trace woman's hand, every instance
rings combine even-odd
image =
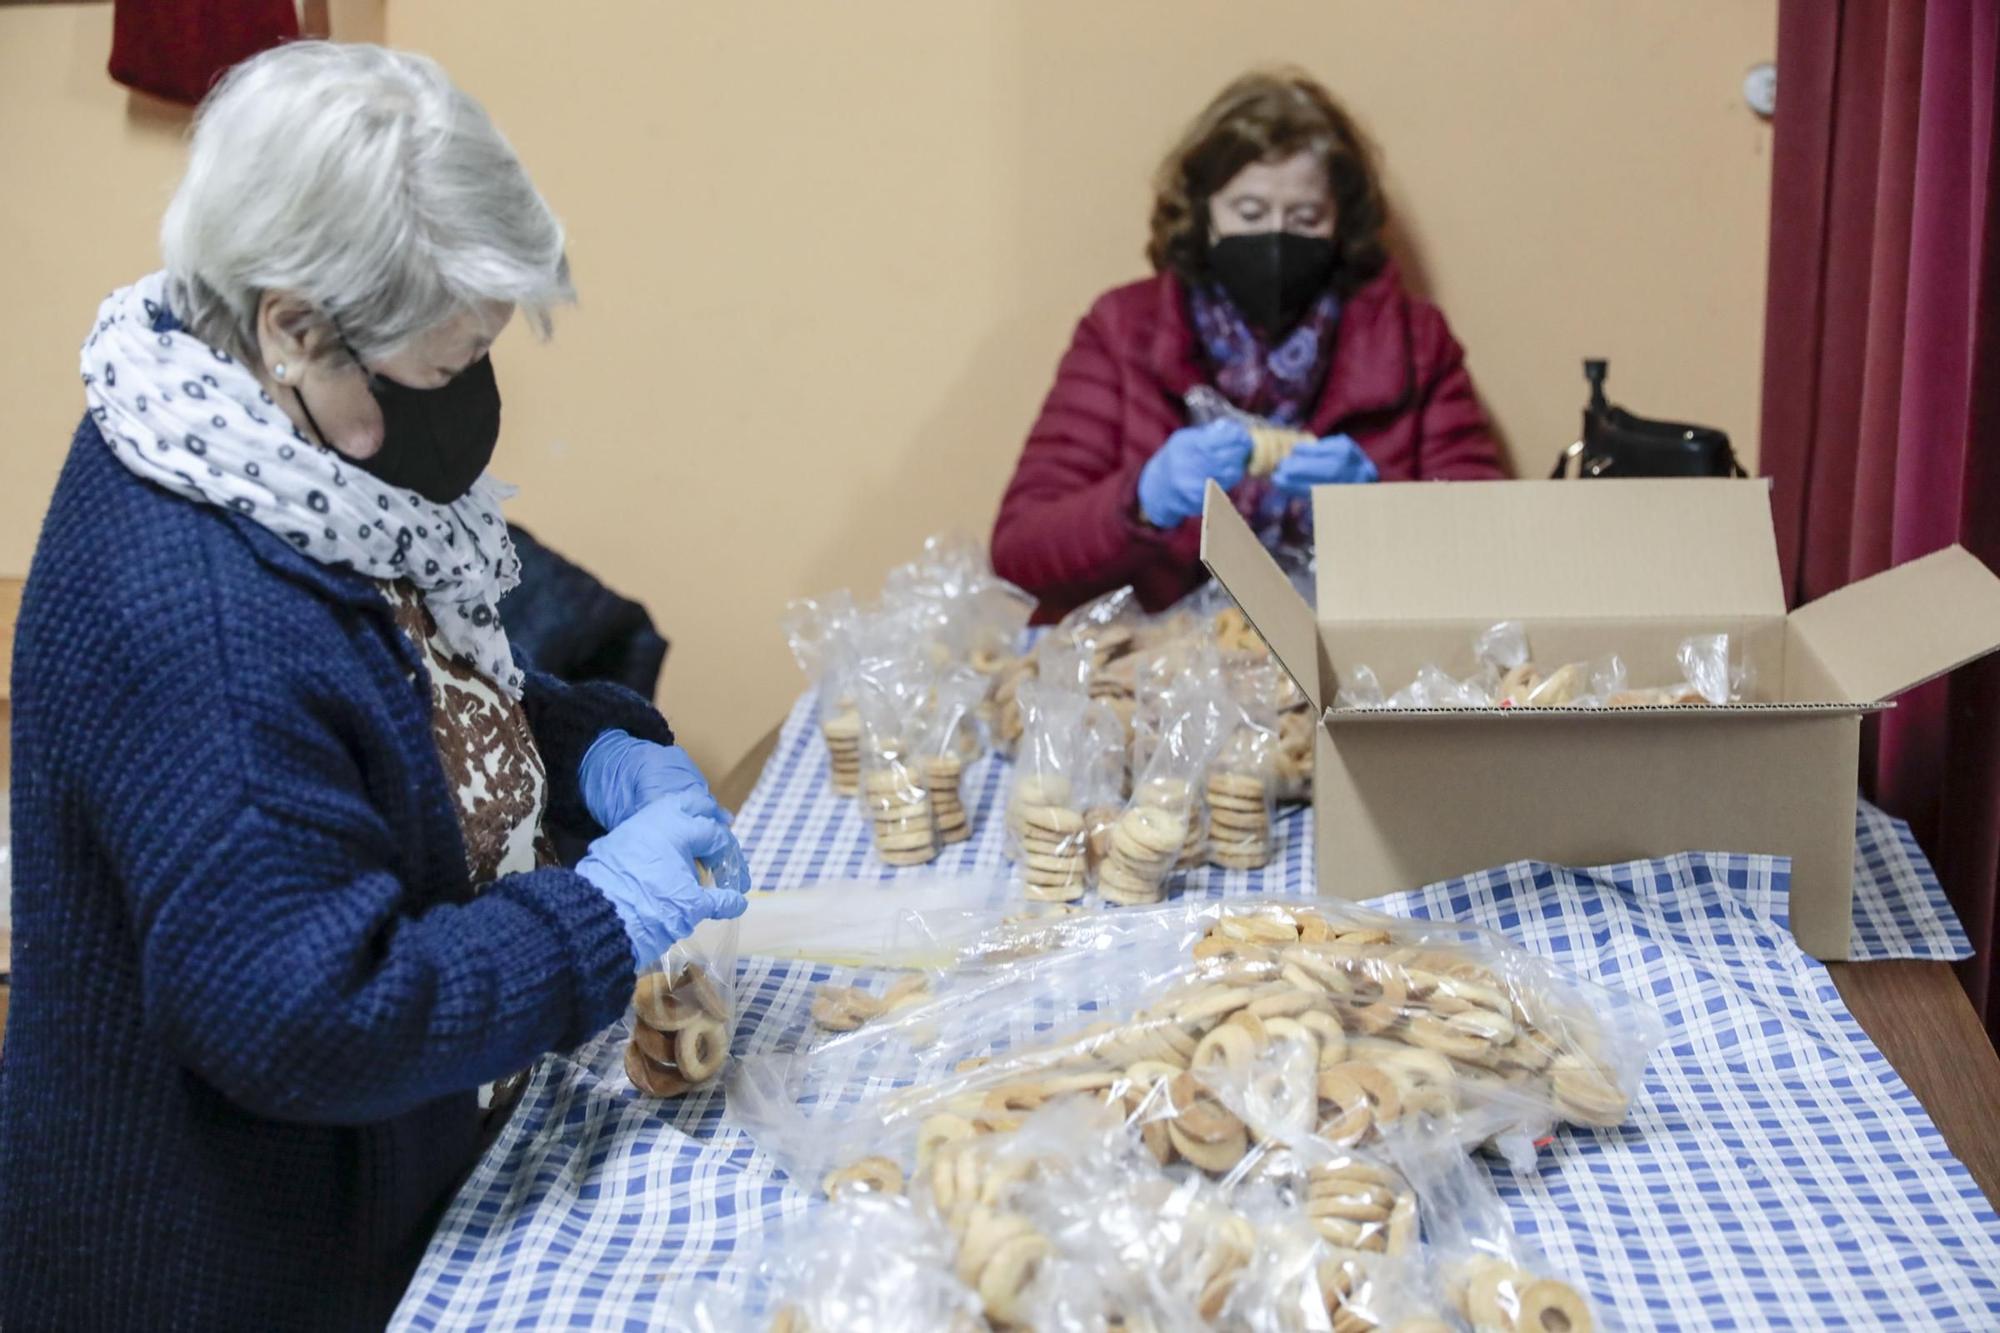
[[[689,936],[703,920],[740,917],[748,903],[742,892],[741,854],[729,829],[713,811],[713,801],[704,794],[698,798],[685,794],[657,799],[592,843],[576,871],[610,900],[625,927],[639,968],[654,966],[673,943]],[[718,888],[701,885],[697,861],[714,867]]]
[[[653,801],[666,796],[692,796],[692,807],[714,815],[727,825],[732,819],[714,800],[705,778],[682,747],[661,745],[634,738],[623,730],[613,729],[601,733],[586,752],[579,766],[579,785],[587,809],[602,829],[613,830]]]
[[[1247,428],[1235,420],[1221,419],[1202,425],[1183,428],[1174,432],[1144,466],[1136,487],[1141,514],[1154,528],[1172,528],[1201,513],[1206,483],[1212,479],[1227,491],[1242,481],[1253,444]]]
[[[1373,462],[1349,436],[1342,434],[1298,445],[1272,473],[1271,482],[1276,490],[1292,495],[1304,496],[1316,485],[1370,483],[1378,480],[1379,474]]]

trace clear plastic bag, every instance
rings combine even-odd
[[[1025,655],[1004,664],[993,677],[984,713],[987,724],[989,746],[995,753],[1010,759],[1016,754],[1025,726],[1019,695],[1020,688],[1038,679],[1038,659],[1032,655]]]
[[[817,1179],[831,1151],[857,1157],[887,1151],[912,1168],[924,1154],[919,1126],[956,1136],[1005,1128],[1051,1097],[1084,1090],[1128,1105],[1162,1164],[1183,1159],[1219,1177],[1235,1174],[1256,1142],[1359,1150],[1413,1131],[1470,1145],[1516,1129],[1537,1137],[1555,1118],[1601,1126],[1622,1121],[1664,1027],[1643,1001],[1582,982],[1482,929],[1388,918],[1343,904],[1236,899],[1065,917],[1038,925],[1033,942],[1013,923],[957,948],[960,964],[933,974],[930,999],[840,1038],[744,1062],[730,1104],[780,1161]]]
[[[855,704],[852,685],[853,637],[858,627],[859,614],[849,593],[841,591],[819,599],[800,599],[789,603],[781,624],[794,657],[816,695],[816,711],[828,755],[830,783],[837,794],[854,795],[859,790],[861,723]]]
[[[1455,678],[1434,663],[1420,666],[1412,683],[1386,698],[1374,672],[1365,663],[1348,667],[1335,703],[1339,708],[1620,708],[1733,703],[1751,696],[1755,675],[1738,642],[1725,634],[1691,636],[1681,642],[1676,657],[1684,680],[1659,687],[1633,687],[1627,662],[1615,652],[1591,661],[1567,662],[1545,672],[1535,661],[1526,630],[1517,622],[1499,622],[1480,634],[1473,645],[1478,671],[1464,679]]]
[[[912,626],[899,617],[873,627],[867,654],[856,663],[855,686],[862,726],[861,793],[870,820],[876,853],[884,862],[897,867],[923,864],[935,858],[941,847],[939,824],[933,810],[930,770],[922,745],[925,712],[936,693],[937,670],[925,654],[914,648]]]
[[[1728,634],[1692,636],[1683,641],[1677,652],[1677,660],[1687,683],[1701,699],[1711,705],[1724,705],[1739,699],[1750,680],[1747,660],[1732,661],[1732,640]]]
[[[713,1084],[724,1073],[734,1032],[737,1003],[735,981],[738,950],[738,921],[706,921],[691,937],[673,945],[658,969],[640,975],[627,1018],[628,1034],[624,1064],[627,1080],[643,1096],[669,1098]]]
[[[974,831],[961,793],[964,769],[980,756],[981,738],[974,714],[987,689],[987,680],[970,666],[949,670],[941,674],[912,729],[922,762],[922,780],[927,792],[933,823],[941,845],[970,840]]]
[[[1033,613],[1035,598],[1020,589],[996,578],[990,578],[973,587],[962,601],[959,632],[965,662],[990,680],[1020,655],[1023,634]]]
[[[1388,918],[1342,904],[1235,900],[1053,918],[1027,933],[1010,921],[967,937],[961,903],[946,915],[957,963],[930,973],[929,994],[849,1031],[743,1059],[730,1076],[731,1111],[788,1172],[847,1205],[904,1191],[916,1216],[935,1218],[949,1242],[908,1249],[976,1295],[981,1316],[1002,1326],[1085,1328],[1435,1329],[1449,1299],[1483,1318],[1498,1307],[1522,1329],[1521,1312],[1578,1316],[1540,1260],[1510,1237],[1490,1183],[1464,1152],[1506,1123],[1581,1107],[1597,1122],[1612,1117],[1608,1100],[1577,1099],[1561,1072],[1587,1052],[1604,1079],[1632,1088],[1662,1026],[1644,1003],[1582,983],[1482,929]],[[1464,1016],[1453,1030],[1486,1044],[1440,1052],[1419,1040],[1419,1018]],[[1541,1072],[1520,1080],[1509,1069],[1522,1061]],[[1499,1041],[1503,1006],[1517,1030]]]
[[[1205,802],[1208,813],[1208,856],[1210,863],[1229,869],[1257,869],[1269,864],[1275,852],[1274,813],[1281,749],[1278,712],[1269,669],[1243,664],[1225,672],[1226,685],[1239,713],[1234,726],[1208,766],[1205,782]]]
[[[1047,678],[1021,688],[1025,730],[1007,799],[1007,846],[1029,899],[1044,902],[1073,902],[1085,896],[1089,879],[1088,787],[1097,770],[1088,725],[1093,705],[1079,687]]]
[[[699,1294],[688,1309],[673,1312],[683,1326],[700,1333],[851,1333],[981,1333],[986,1327],[977,1293],[953,1274],[955,1240],[934,1212],[902,1194],[899,1181],[897,1190],[844,1190],[830,1206],[775,1234],[760,1257],[745,1292],[719,1288]]]
[[[1234,420],[1245,426],[1251,436],[1252,450],[1246,465],[1247,475],[1254,477],[1269,476],[1297,445],[1315,439],[1311,432],[1282,424],[1238,408],[1211,385],[1196,385],[1183,396],[1192,423],[1203,424],[1218,420]]]
[[[1143,618],[1135,591],[1128,586],[1119,588],[1072,610],[1044,635],[1037,650],[1041,659],[1040,676],[1045,680],[1067,680],[1087,690],[1092,675],[1133,651]]]
[[[1239,712],[1214,675],[1188,674],[1181,685],[1153,696],[1146,731],[1149,752],[1136,776],[1131,797],[1111,834],[1098,874],[1098,888],[1106,902],[1127,906],[1158,902],[1164,895],[1166,882],[1176,870],[1201,862],[1206,844],[1206,782],[1209,766],[1232,730]]]
[[[1547,1330],[1588,1333],[1607,1326],[1581,1289],[1553,1274],[1547,1260],[1514,1234],[1504,1207],[1483,1170],[1465,1156],[1432,1152],[1405,1155],[1403,1162],[1420,1198],[1432,1257],[1434,1285],[1441,1299],[1476,1333],[1543,1333]]]

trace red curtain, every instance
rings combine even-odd
[[[1996,207],[1996,69],[2000,67],[2000,0],[1781,0],[1761,460],[1772,479],[1780,548],[1790,595],[1798,603],[1957,541],[2000,570],[2000,207]],[[1968,929],[1978,954],[1961,972],[1976,1007],[2000,1030],[2000,917],[2000,662],[1990,659],[1905,696],[1872,735],[1862,782],[1887,809],[1911,821]]]
[[[125,85],[162,98],[192,106],[199,102],[222,73],[244,59],[300,35],[299,17],[294,0],[116,0],[113,16],[113,45],[108,68],[112,78]]]

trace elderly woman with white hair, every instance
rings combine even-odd
[[[187,173],[162,225],[166,269],[108,297],[81,352],[86,413],[70,447],[28,580],[13,666],[14,994],[0,1074],[0,1321],[7,1328],[368,1328],[387,1320],[481,1138],[477,1090],[596,1033],[623,1011],[635,974],[705,918],[741,912],[740,853],[704,782],[651,705],[618,687],[565,688],[514,657],[495,608],[517,576],[497,484],[484,474],[501,424],[491,347],[518,309],[539,326],[571,295],[562,229],[483,110],[426,60],[377,48],[300,43],[256,57],[222,80],[200,112]],[[555,862],[547,834],[556,825],[596,840],[573,870]]]

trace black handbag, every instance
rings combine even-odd
[[[1606,359],[1585,360],[1584,369],[1592,394],[1584,410],[1581,437],[1559,455],[1550,479],[1564,479],[1574,461],[1574,478],[1742,477],[1746,475],[1733,453],[1726,433],[1715,428],[1642,418],[1607,402],[1603,388],[1608,368]]]

